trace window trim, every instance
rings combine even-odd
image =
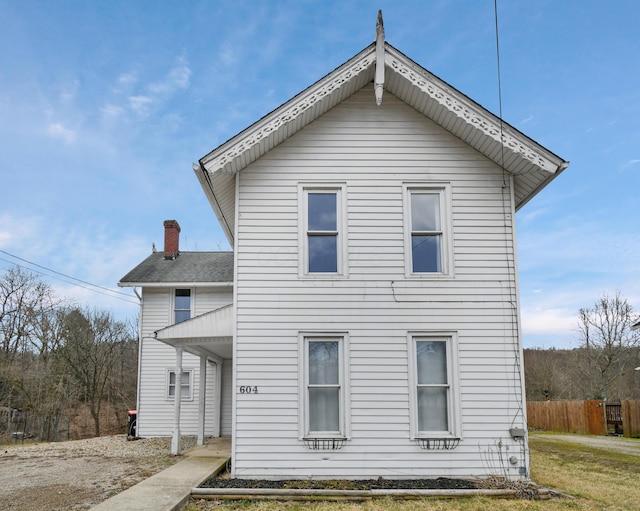
[[[346,183],[332,182],[322,183],[318,182],[298,183],[298,199],[299,241],[298,245],[299,253],[299,278],[326,279],[344,278],[348,276],[348,249],[347,220],[347,188]],[[332,193],[336,193],[337,264],[337,272],[309,272],[308,215],[308,193]]]
[[[182,372],[184,375],[185,373],[189,374],[189,381],[188,385],[189,391],[189,395],[182,397],[181,395],[181,400],[188,401],[193,401],[194,374],[194,369],[183,369]],[[175,386],[170,383],[170,377],[172,373],[175,374],[175,368],[166,368],[165,387],[165,399],[173,401],[175,397],[175,392],[174,395],[170,395],[170,387]],[[182,388],[182,383],[180,387]]]
[[[423,438],[461,438],[461,420],[459,391],[458,350],[457,333],[445,331],[418,331],[416,332],[409,332],[407,336],[409,365],[408,370],[409,383],[410,439],[413,440]],[[448,416],[448,431],[419,431],[417,395],[418,384],[416,342],[427,338],[446,342],[449,409],[447,410]]]
[[[453,251],[453,235],[451,207],[451,184],[446,182],[412,182],[403,184],[404,241],[405,251],[405,275],[408,278],[433,279],[454,278]],[[440,256],[441,272],[413,272],[412,226],[411,203],[413,194],[421,192],[430,193],[438,193],[440,198],[440,227],[441,237]]]
[[[298,343],[299,365],[298,369],[299,379],[299,440],[312,439],[349,439],[351,434],[350,405],[349,337],[346,332],[305,332],[299,332]],[[337,340],[339,344],[339,372],[340,394],[339,398],[340,410],[340,416],[339,420],[340,432],[323,432],[309,431],[309,408],[308,397],[309,373],[308,369],[309,353],[308,346],[310,341]]]
[[[180,322],[181,323],[188,320],[194,318],[194,294],[195,296],[194,288],[186,287],[177,287],[173,289],[171,295],[171,325],[179,324],[176,320],[176,311],[185,311],[188,309],[180,309],[176,308],[176,292],[179,290],[188,290],[190,294],[189,295],[189,318],[184,320]]]

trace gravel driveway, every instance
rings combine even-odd
[[[55,443],[15,444],[0,446],[0,511],[12,510],[54,511],[87,509],[171,465],[181,458],[170,456],[170,439],[143,439],[135,441],[127,441],[124,435]]]
[[[537,434],[533,433],[529,435],[537,440],[549,442],[564,441],[582,444],[591,447],[599,448],[631,455],[640,456],[640,439],[635,439],[610,436],[579,435],[567,434]]]

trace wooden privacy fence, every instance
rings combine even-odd
[[[608,412],[604,402],[600,400],[590,400],[586,401],[557,401],[527,402],[528,428],[572,433],[602,435],[607,434],[610,424],[606,421],[609,416],[612,425],[616,425],[621,417],[621,426],[624,436],[633,437],[640,437],[640,400],[623,400],[620,406],[622,412],[616,413]]]
[[[640,438],[640,400],[624,400],[621,402],[622,410],[622,424],[624,436],[636,438]]]

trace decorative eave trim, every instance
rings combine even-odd
[[[384,56],[385,52],[385,36],[382,12],[380,9],[378,13],[378,18],[376,26],[376,66],[374,84],[375,97],[377,106],[381,106],[384,88],[385,66],[385,60]]]
[[[514,136],[509,126],[504,123],[501,128],[499,119],[462,94],[454,94],[432,74],[410,61],[387,43],[387,50],[385,54],[385,62],[387,66],[410,82],[422,92],[464,121],[498,143],[502,143],[504,147],[542,169],[553,174],[557,172],[562,162],[559,158],[556,160],[549,157],[546,150],[524,135]]]
[[[375,64],[375,46],[371,45],[342,67],[334,71],[268,115],[201,159],[200,163],[210,173],[220,172],[235,173],[231,165],[233,161],[265,139],[302,115],[322,100],[336,92],[345,84],[370,67]]]

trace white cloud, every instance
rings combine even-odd
[[[233,66],[238,62],[238,58],[236,49],[232,46],[227,43],[225,43],[220,49],[217,56],[217,60],[221,62],[226,66]]]
[[[124,113],[124,108],[120,106],[109,103],[100,108],[100,112],[102,113],[104,117],[111,118],[116,118],[120,116]]]
[[[164,78],[147,84],[141,83],[138,71],[132,71],[119,75],[112,90],[115,96],[105,102],[99,110],[105,120],[118,119],[131,114],[138,118],[145,118],[149,116],[178,91],[187,89],[190,85],[191,70],[185,57],[178,57],[175,65],[168,70]],[[123,103],[123,94],[126,99]]]
[[[523,334],[528,335],[552,334],[553,335],[563,336],[575,330],[577,313],[576,311],[563,308],[547,308],[537,307],[533,309],[522,309],[522,324]]]
[[[150,84],[147,88],[150,93],[154,95],[162,95],[171,94],[176,91],[185,89],[189,87],[190,83],[191,70],[187,64],[185,57],[180,57],[176,66],[170,69],[166,77],[162,80]]]
[[[111,224],[76,224],[64,226],[41,217],[17,217],[6,213],[0,215],[0,249],[16,257],[0,254],[0,271],[16,265],[20,265],[35,273],[51,285],[57,295],[81,306],[95,307],[112,310],[120,319],[131,317],[137,312],[136,299],[132,292],[117,287],[118,280],[151,252],[150,243],[145,239],[133,236],[120,237]],[[130,297],[119,295],[78,282],[65,275],[120,292],[128,293]]]
[[[68,103],[72,102],[75,98],[78,90],[80,86],[79,80],[74,80],[70,87],[66,88],[60,95],[60,99],[62,103]]]
[[[123,74],[118,77],[117,82],[120,85],[128,86],[133,84],[137,82],[138,80],[138,76],[136,72],[133,71],[128,73]]]
[[[155,101],[151,97],[143,95],[138,95],[136,96],[131,96],[128,98],[130,109],[136,114],[143,117],[149,115],[151,104]]]
[[[74,131],[65,127],[61,123],[57,122],[56,123],[52,123],[47,126],[46,131],[49,136],[53,138],[62,140],[68,144],[72,143],[75,139],[76,135]]]

